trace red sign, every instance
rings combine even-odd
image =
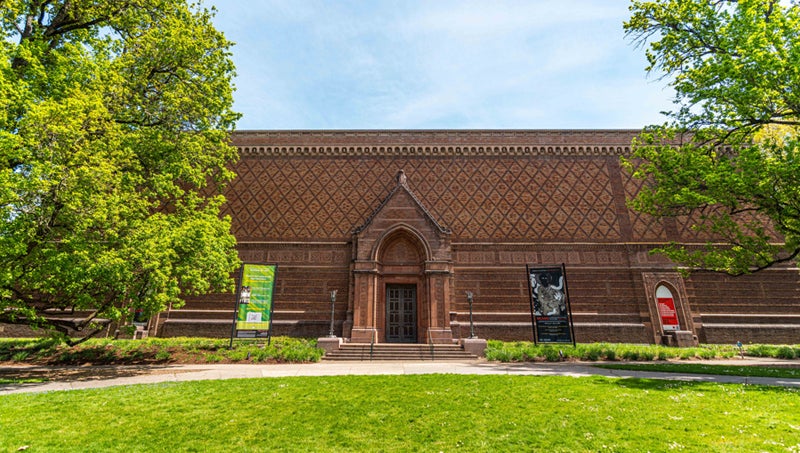
[[[663,330],[673,330],[675,331],[680,330],[679,322],[675,308],[674,301],[671,297],[658,297],[657,300],[659,313]]]

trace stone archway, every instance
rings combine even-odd
[[[424,343],[425,339],[420,337],[429,323],[426,309],[428,302],[425,291],[424,266],[426,259],[426,247],[423,240],[405,228],[401,227],[392,231],[378,244],[376,256],[379,268],[376,325],[378,338],[387,342],[401,342]]]
[[[401,224],[386,231],[374,244],[370,254],[370,260],[358,262],[354,272],[353,323],[351,342],[406,342],[423,343],[448,341],[452,338],[445,314],[449,311],[447,300],[450,276],[449,269],[441,269],[442,265],[431,258],[429,245],[422,235],[407,225]],[[408,332],[403,332],[398,339],[398,332],[388,329],[392,322],[406,323],[399,329],[406,330],[409,321],[413,323],[413,338],[408,338]],[[413,297],[413,312],[409,313],[407,308],[390,306],[406,303],[408,297]],[[400,301],[394,299],[399,290],[402,295]],[[392,321],[392,316],[402,317]],[[409,290],[414,296],[408,296]],[[410,315],[410,320],[404,318]]]
[[[395,188],[361,227],[354,229],[351,289],[351,304],[348,308],[348,319],[344,331],[345,337],[349,334],[351,342],[362,343],[393,341],[424,343],[447,343],[452,341],[449,318],[452,272],[450,231],[438,224],[409,189],[405,175],[399,172]],[[387,333],[387,325],[399,322],[402,335],[396,330]],[[400,304],[404,306],[387,309],[387,304]]]

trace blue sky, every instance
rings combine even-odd
[[[237,129],[542,129],[637,128],[666,120],[659,112],[671,109],[672,91],[664,80],[645,72],[644,50],[635,48],[624,36],[621,23],[630,16],[626,0],[429,1],[265,0],[206,0],[205,5],[219,9],[214,24],[236,43],[233,52],[237,68],[235,109],[243,114]]]

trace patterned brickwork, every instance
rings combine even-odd
[[[634,240],[649,241],[663,241],[668,240],[668,237],[664,222],[661,222],[648,215],[631,210],[629,214],[632,226]],[[631,199],[638,193],[645,181],[632,178],[627,172],[621,175],[624,181],[626,199]]]
[[[633,131],[418,131],[267,132],[242,132],[233,137],[243,156],[236,169],[238,176],[227,193],[229,201],[227,211],[234,218],[234,234],[241,240],[347,240],[354,228],[362,224],[394,187],[394,175],[404,169],[412,190],[436,220],[452,230],[456,240],[505,240],[617,241],[630,239],[629,214],[624,207],[624,193],[615,193],[615,185],[622,187],[617,161],[619,155],[627,152]]]
[[[401,169],[407,174],[410,187],[437,220],[452,230],[457,240],[507,240],[624,241],[610,179],[620,177],[609,173],[606,160],[599,158],[556,159],[530,156],[515,158],[474,157],[470,158],[351,158],[243,158],[236,170],[239,176],[226,193],[229,201],[227,211],[234,219],[234,234],[242,240],[347,240],[355,227],[360,226],[394,187],[394,175]]]
[[[699,242],[703,243],[719,239],[712,234],[699,228],[692,228],[693,225],[703,225],[705,217],[713,216],[714,212],[709,208],[702,208],[685,215],[661,221],[657,221],[650,216],[631,210],[628,214],[631,219],[634,232],[633,236],[634,240],[659,242],[669,240],[688,242]],[[742,224],[748,224],[752,223],[760,227],[767,225],[766,233],[777,241],[781,241],[781,237],[774,228],[769,227],[769,221],[765,218],[759,218],[746,211],[733,217]],[[637,194],[645,182],[641,180],[634,179],[626,172],[620,172],[625,185],[625,197],[630,200]]]

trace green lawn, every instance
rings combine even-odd
[[[800,367],[742,366],[720,365],[710,365],[699,363],[655,363],[633,364],[621,363],[619,364],[597,364],[596,367],[610,369],[663,372],[718,375],[779,378],[800,379]]]
[[[797,389],[631,379],[513,376],[410,375],[402,376],[337,376],[208,381],[129,386],[95,390],[0,396],[0,453],[28,446],[28,451],[131,451],[494,451],[763,451],[788,452],[800,450],[800,393]]]
[[[741,349],[732,344],[704,344],[694,347],[671,347],[652,344],[579,343],[575,345],[534,344],[528,341],[515,341],[507,342],[489,339],[486,354],[487,359],[502,362],[549,361],[571,360],[596,361],[600,360],[613,361],[645,361],[679,359],[684,360],[709,359],[730,359],[741,355],[759,357],[770,357],[784,359],[795,359],[800,357],[800,345],[769,345],[753,344],[743,345]]]

